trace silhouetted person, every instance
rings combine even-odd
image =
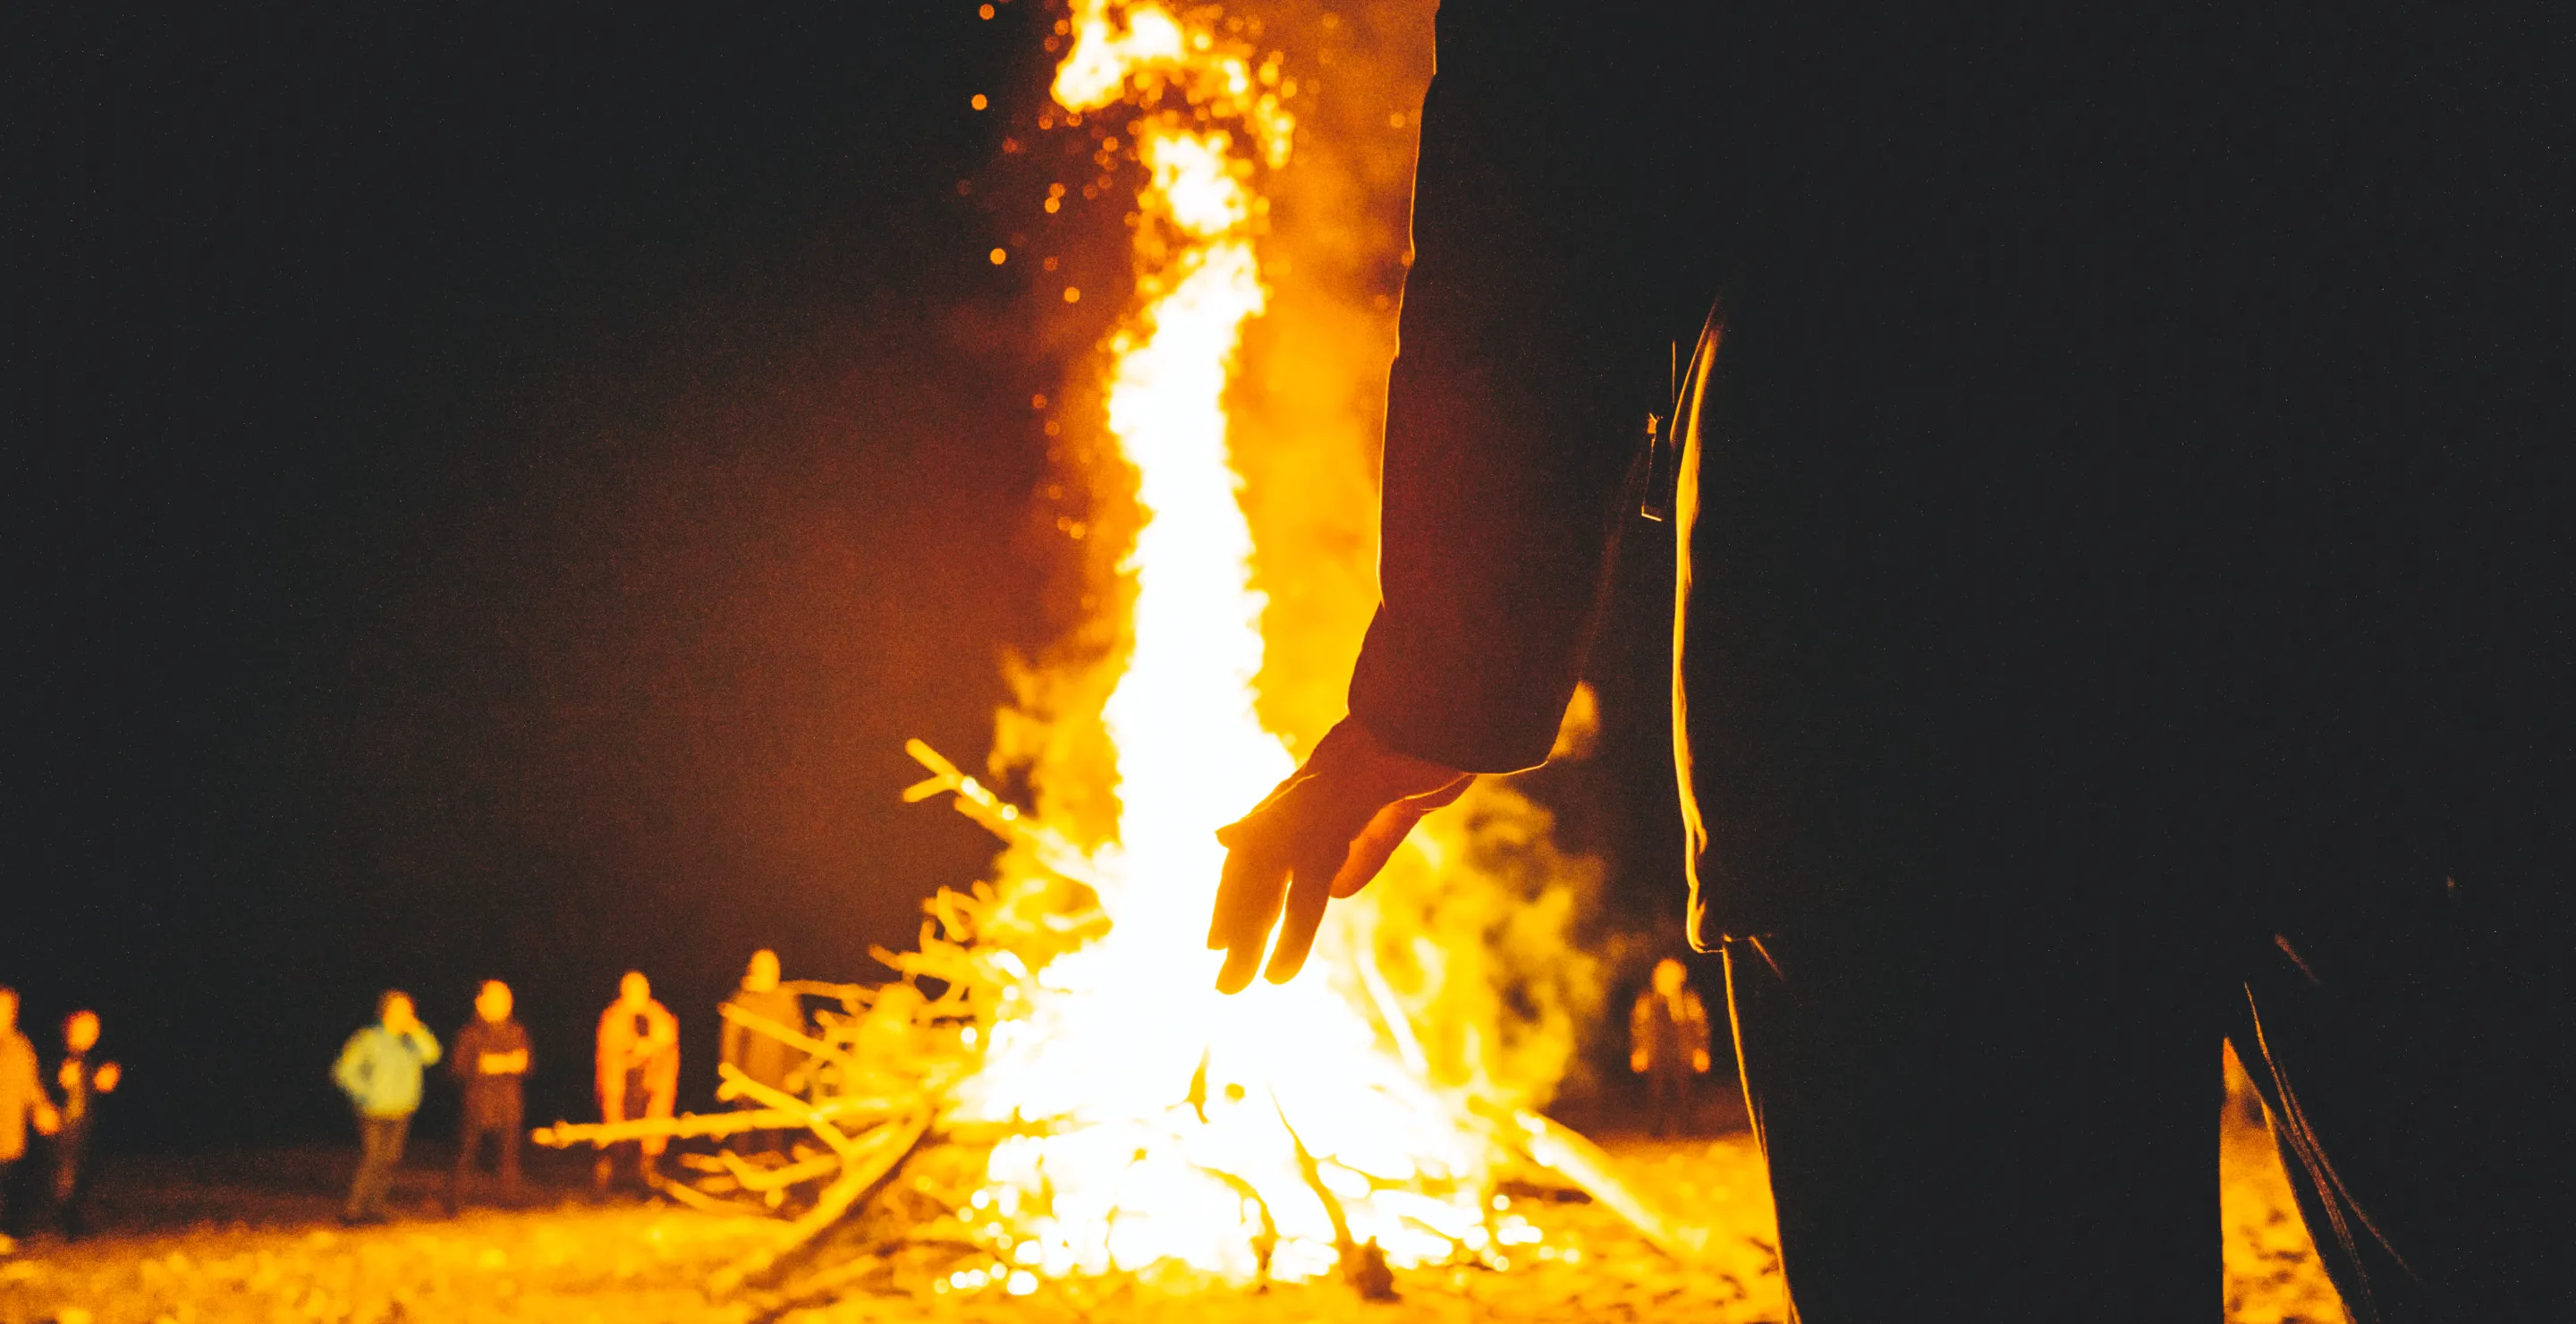
[[[442,1058],[439,1044],[417,1017],[409,995],[392,989],[379,997],[376,1021],[351,1036],[332,1069],[332,1078],[348,1097],[355,1109],[362,1151],[343,1216],[346,1222],[382,1221],[413,1116],[421,1102],[424,1069]]]
[[[651,995],[649,981],[641,972],[629,971],[621,978],[619,998],[602,1013],[596,1039],[596,1086],[603,1121],[611,1124],[632,1119],[666,1118],[672,1115],[679,1069],[676,1019]],[[595,1186],[604,1193],[613,1184],[620,1155],[630,1156],[637,1182],[650,1188],[656,1163],[668,1140],[658,1136],[608,1146],[594,1167]]]
[[[720,1027],[720,1060],[762,1086],[787,1093],[791,1075],[808,1055],[779,1039],[727,1018]],[[727,998],[725,1005],[801,1035],[806,1030],[801,1002],[794,993],[780,987],[780,963],[774,951],[762,949],[753,953],[738,988]],[[747,1137],[744,1146],[759,1149],[775,1148],[784,1143],[784,1132],[769,1131]],[[744,1095],[735,1101],[738,1108],[753,1109],[766,1106],[762,1100]]]
[[[58,1225],[68,1239],[78,1239],[88,1232],[87,1206],[95,1174],[95,1142],[102,1100],[117,1090],[122,1078],[122,1067],[114,1061],[94,1062],[91,1055],[99,1042],[102,1026],[95,1011],[80,1010],[65,1019],[64,1032],[66,1055],[55,1075],[62,1094],[61,1125],[55,1140],[52,1193]]]
[[[1921,1319],[2206,1319],[2220,1283],[2209,1076],[2226,1033],[2284,1107],[2316,1238],[2356,1318],[2576,1318],[2575,1219],[2555,1120],[2575,1083],[2576,507],[2568,245],[2555,197],[2571,132],[2567,7],[1886,6],[1454,3],[1440,6],[1384,442],[1380,607],[1355,665],[1347,721],[1234,827],[1211,934],[1227,989],[1299,968],[1329,899],[1363,887],[1418,816],[1482,775],[1544,760],[1580,674],[1616,536],[1643,501],[1669,510],[1676,554],[1673,721],[1695,944],[1723,952],[1749,1101],[1777,1200],[1785,1278],[1804,1324]],[[1654,457],[1669,503],[1636,463],[1648,413],[1680,449]],[[1667,345],[1698,343],[1674,398]]]
[[[29,1125],[40,1134],[53,1134],[59,1117],[44,1089],[36,1052],[17,1025],[20,997],[14,989],[0,985],[0,1221],[7,1216],[7,1195],[16,1164],[27,1153]],[[0,1222],[0,1254],[15,1248],[4,1223]]]
[[[506,982],[487,979],[480,987],[475,1003],[476,1016],[456,1034],[448,1066],[462,1088],[457,1161],[451,1180],[447,1204],[452,1213],[461,1203],[467,1179],[488,1137],[495,1148],[504,1204],[517,1204],[521,1196],[520,1144],[524,1107],[523,1084],[533,1065],[527,1032],[512,1016],[514,997]]]
[[[1687,984],[1687,970],[1679,959],[1665,958],[1654,967],[1650,987],[1640,993],[1631,1010],[1631,1071],[1647,1078],[1653,1135],[1688,1135],[1692,1125],[1692,1087],[1695,1076],[1707,1073],[1712,1065],[1709,1022],[1700,998]]]

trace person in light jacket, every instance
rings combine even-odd
[[[344,1221],[353,1223],[385,1220],[385,1203],[404,1148],[410,1122],[421,1101],[424,1068],[441,1061],[440,1045],[418,1018],[408,994],[391,989],[379,997],[376,1021],[351,1036],[332,1069],[332,1079],[349,1098],[356,1112],[361,1142],[361,1157],[344,1212]]]

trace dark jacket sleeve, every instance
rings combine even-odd
[[[451,1076],[461,1084],[471,1086],[479,1072],[479,1059],[483,1049],[484,1033],[479,1020],[469,1022],[456,1033],[451,1044],[452,1051],[447,1064]]]
[[[1598,297],[1615,278],[1601,258],[1600,217],[1621,203],[1598,195],[1582,124],[1549,108],[1580,107],[1581,89],[1562,86],[1548,30],[1451,4],[1439,13],[1439,66],[1425,105],[1413,217],[1414,259],[1405,288],[1400,352],[1391,375],[1383,471],[1381,603],[1355,670],[1351,714],[1391,748],[1466,771],[1510,772],[1543,762],[1580,674],[1616,525],[1615,506],[1638,445],[1664,374],[1662,331],[1611,326],[1619,300]]]

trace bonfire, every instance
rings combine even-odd
[[[1228,415],[1247,328],[1271,298],[1265,190],[1296,158],[1295,81],[1251,26],[1208,8],[1080,0],[1057,27],[1064,49],[1042,127],[1088,133],[1098,161],[1132,165],[1132,303],[1102,346],[1096,427],[1133,499],[1132,536],[1114,570],[1109,647],[1030,668],[1021,709],[1005,715],[1035,806],[1015,805],[919,741],[909,750],[929,773],[905,798],[946,800],[1004,842],[994,880],[934,897],[915,951],[877,953],[902,979],[882,986],[794,985],[833,1004],[812,1031],[726,1014],[809,1055],[801,1093],[779,1092],[727,1070],[719,1093],[743,1111],[538,1132],[555,1145],[791,1128],[802,1141],[784,1161],[701,1154],[665,1190],[687,1204],[776,1210],[787,1234],[718,1274],[712,1287],[731,1292],[836,1226],[860,1231],[806,1287],[853,1281],[905,1257],[941,1293],[1028,1295],[1050,1280],[1112,1276],[1249,1286],[1339,1277],[1367,1297],[1388,1295],[1397,1269],[1464,1264],[1505,1270],[1544,1238],[1497,1193],[1533,1180],[1582,1189],[1672,1252],[1682,1238],[1614,1179],[1594,1147],[1535,1112],[1566,1063],[1590,965],[1568,946],[1574,896],[1599,866],[1554,852],[1544,814],[1506,789],[1487,788],[1432,823],[1378,887],[1336,908],[1304,977],[1225,998],[1203,940],[1222,855],[1212,833],[1284,777],[1332,714],[1297,715],[1285,732],[1266,723],[1260,687],[1275,678],[1237,456],[1250,431]],[[1510,1008],[1508,963],[1486,949],[1504,932],[1549,948],[1558,986]],[[1326,579],[1365,586],[1364,543],[1351,539]],[[1103,787],[1115,792],[1109,823],[1084,820]],[[1355,592],[1343,612],[1353,639],[1370,602]],[[1071,711],[1062,696],[1106,696]]]

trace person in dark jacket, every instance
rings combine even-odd
[[[802,1036],[806,1029],[802,1004],[795,993],[780,986],[780,963],[775,951],[764,948],[753,953],[738,987],[721,1007],[720,1063],[771,1091],[787,1092],[794,1069],[806,1060],[806,1054],[763,1028],[769,1026]],[[742,1143],[756,1148],[775,1149],[784,1146],[784,1132],[770,1131],[755,1133]],[[761,1098],[745,1094],[736,1100],[737,1107],[752,1109],[768,1106]]]
[[[67,1239],[78,1240],[89,1230],[88,1203],[95,1176],[95,1140],[102,1100],[116,1091],[123,1077],[120,1063],[92,1061],[92,1054],[101,1039],[102,1023],[96,1012],[84,1009],[71,1014],[63,1023],[66,1053],[56,1072],[56,1082],[62,1093],[61,1124],[55,1139],[52,1193],[57,1224]]]
[[[467,1180],[487,1137],[495,1148],[504,1204],[517,1205],[521,1196],[520,1144],[524,1105],[524,1083],[533,1066],[529,1040],[524,1028],[513,1018],[514,996],[508,984],[496,979],[483,981],[475,1000],[476,1017],[457,1032],[448,1062],[462,1092],[457,1161],[446,1202],[451,1213],[459,1207]]]
[[[418,1019],[408,994],[390,989],[379,997],[376,1021],[355,1033],[346,1043],[330,1074],[356,1110],[362,1152],[342,1218],[349,1223],[384,1222],[396,1171],[400,1164],[411,1121],[422,1099],[423,1071],[440,1060],[440,1046]]]
[[[1299,969],[1328,900],[1363,887],[1414,822],[1481,775],[1540,763],[1578,677],[1615,542],[1643,496],[1633,475],[1669,467],[1677,558],[1674,716],[1695,940],[1724,954],[1750,1109],[1772,1173],[1788,1287],[1807,1324],[1919,1318],[2164,1320],[2212,1313],[2219,1279],[2207,1118],[2216,1038],[2231,1034],[2275,1103],[2316,1238],[2356,1319],[2576,1317],[2556,1252],[2576,1231],[2542,1154],[2576,1041],[2567,961],[2576,792],[2576,502],[2560,473],[2570,420],[2567,249],[2544,183],[2569,136],[2564,14],[2481,5],[2429,13],[2126,7],[1504,6],[1442,6],[1386,431],[1380,608],[1354,670],[1348,720],[1235,826],[1211,930],[1227,990]],[[1672,450],[1636,463],[1648,417]],[[1667,363],[1695,343],[1675,398]]]
[[[1687,970],[1679,959],[1666,958],[1655,965],[1650,986],[1639,994],[1632,1007],[1630,1021],[1630,1068],[1648,1081],[1652,1135],[1688,1135],[1692,1124],[1692,1083],[1697,1076],[1707,1074],[1713,1065],[1708,1018],[1699,996],[1687,983]]]
[[[637,970],[622,975],[617,999],[601,1014],[595,1041],[595,1085],[603,1122],[613,1125],[628,1120],[664,1119],[672,1116],[680,1067],[676,1018],[652,995],[648,978]],[[604,1195],[616,1180],[620,1157],[626,1158],[639,1185],[650,1190],[658,1179],[658,1160],[669,1144],[666,1136],[651,1136],[639,1140],[618,1142],[606,1148],[594,1164],[594,1186]]]

